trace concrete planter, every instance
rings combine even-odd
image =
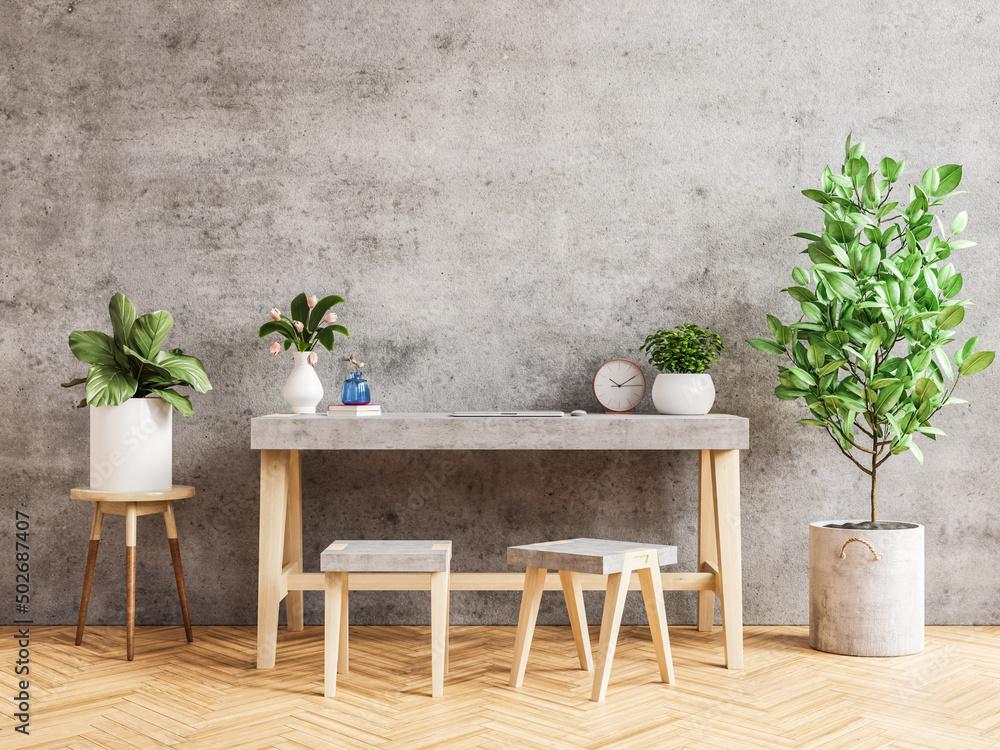
[[[706,373],[693,374],[689,373],[662,373],[657,375],[654,381],[651,394],[655,408],[662,414],[683,415],[698,415],[707,414],[714,403],[716,392],[711,375]]]
[[[159,397],[133,398],[118,406],[90,406],[90,488],[106,492],[144,492],[170,489],[172,485],[172,406]]]
[[[924,527],[914,524],[905,529],[873,530],[827,528],[827,524],[840,524],[844,521],[810,523],[810,559],[809,570],[810,592],[810,646],[820,651],[853,656],[897,656],[917,653],[924,648]]]

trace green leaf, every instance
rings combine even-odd
[[[825,276],[824,282],[831,290],[838,295],[846,299],[857,300],[861,296],[857,286],[850,278],[842,274],[829,274]]]
[[[791,327],[787,326],[782,326],[780,331],[776,334],[775,338],[779,345],[785,346],[795,340],[795,333]]]
[[[344,298],[337,295],[329,295],[319,300],[316,306],[312,310],[309,316],[307,324],[309,329],[315,331],[319,329],[324,317],[330,308],[345,301]]]
[[[824,336],[824,339],[829,343],[838,348],[842,347],[850,341],[850,336],[844,331],[835,330],[827,332]]]
[[[839,370],[843,365],[847,364],[847,360],[843,359],[838,359],[826,364],[820,371],[820,376],[823,377]]]
[[[815,234],[807,232],[797,232],[792,235],[793,237],[800,238],[812,241],[820,241],[821,237]]]
[[[876,414],[884,414],[893,408],[899,400],[904,388],[902,383],[880,390],[874,404]]]
[[[815,323],[822,323],[822,312],[818,306],[811,302],[800,302],[800,306],[805,316]]]
[[[290,307],[291,316],[294,321],[298,321],[303,323],[303,325],[308,326],[310,312],[306,295],[303,291],[292,300]]]
[[[200,392],[207,392],[212,388],[202,363],[195,357],[184,355],[176,355],[161,351],[155,360],[156,364],[168,371],[171,376]]]
[[[793,280],[798,284],[804,286],[809,284],[809,276],[807,271],[800,267],[794,267],[792,273]]]
[[[783,327],[783,326],[779,319],[769,314],[766,317],[768,327],[772,334],[777,339],[779,333]]]
[[[816,379],[808,372],[798,367],[789,367],[785,369],[800,385],[804,384],[804,386],[816,386]]]
[[[853,185],[850,179],[849,179],[843,175],[831,174],[829,177],[831,182],[836,185],[849,191],[852,189]]]
[[[279,333],[289,338],[295,338],[295,332],[291,324],[284,320],[275,321],[271,320],[263,324],[260,328],[258,334],[260,339],[273,333]]]
[[[938,194],[937,192],[940,182],[940,176],[938,170],[934,168],[931,168],[926,171],[922,177],[921,185],[925,194],[934,196]]]
[[[818,345],[814,345],[809,347],[807,354],[808,361],[812,366],[818,370],[822,368],[826,355],[822,348]]]
[[[964,318],[965,312],[964,307],[960,305],[951,305],[941,310],[936,319],[936,327],[940,330],[949,330],[958,326]]]
[[[332,325],[331,328],[346,337],[350,336],[349,332],[347,328],[341,325]]]
[[[799,424],[814,426],[825,427],[826,423],[822,421],[814,419],[803,419],[796,422]]]
[[[849,223],[842,221],[836,220],[831,222],[827,227],[826,232],[830,237],[840,244],[845,245],[853,240],[855,236],[854,228]]]
[[[943,381],[945,378],[950,381],[954,381],[954,376],[950,361],[941,348],[939,348],[934,351],[934,357]]]
[[[914,387],[913,393],[915,397],[922,401],[930,400],[938,394],[939,390],[935,383],[930,379],[925,377],[918,379]]]
[[[961,358],[963,361],[972,354],[978,341],[978,335],[972,337],[965,343],[960,351]]]
[[[815,295],[808,289],[804,287],[791,287],[781,290],[797,301],[802,302],[807,301],[811,302],[815,299]]]
[[[922,453],[915,443],[911,442],[909,445],[909,449],[910,451],[922,466],[924,462]]]
[[[963,284],[963,278],[961,273],[957,273],[950,277],[941,287],[941,293],[948,299],[955,297],[961,291]]]
[[[822,204],[827,204],[831,203],[830,195],[822,191],[814,189],[806,189],[801,191],[804,196],[812,200]]]
[[[119,292],[114,295],[109,304],[109,312],[112,323],[115,343],[120,347],[124,346],[130,339],[133,327],[137,319],[137,312],[133,303],[123,294]]]
[[[969,355],[963,362],[959,370],[960,376],[966,376],[975,374],[985,369],[992,364],[995,358],[995,352],[991,351],[980,351]]]
[[[69,347],[78,360],[85,363],[95,365],[116,365],[114,340],[104,332],[90,331],[73,331],[69,337]]]
[[[335,332],[333,327],[325,327],[318,332],[317,339],[321,345],[325,347],[328,351],[332,350],[334,343],[334,334]]]
[[[962,167],[959,165],[949,164],[941,167],[936,170],[939,176],[939,182],[934,196],[944,196],[952,192],[957,188],[961,181],[962,175]]]
[[[151,394],[158,395],[178,410],[180,414],[186,417],[194,416],[194,412],[189,397],[181,395],[171,389],[154,389],[149,389]]]
[[[955,240],[948,243],[948,247],[954,250],[964,249],[970,247],[976,246],[978,243],[966,240]]]
[[[775,388],[775,396],[782,400],[794,400],[808,395],[807,391],[796,389],[781,385],[780,385]]]
[[[87,378],[85,377],[83,378],[76,378],[69,381],[61,384],[61,387],[66,388],[73,387],[77,385],[83,384],[87,382]]]
[[[952,235],[958,235],[966,228],[968,219],[967,211],[964,210],[957,214],[951,225],[950,231]]]
[[[140,316],[136,321],[132,331],[131,342],[132,348],[147,359],[154,360],[173,324],[173,319],[170,313],[166,311],[156,311]]]
[[[747,343],[756,349],[762,352],[771,354],[782,355],[786,353],[786,349],[771,339],[757,337],[748,339]]]
[[[86,401],[93,406],[114,406],[122,404],[134,395],[138,386],[137,380],[128,373],[121,371],[116,365],[101,365],[95,364],[89,370],[86,387]]]

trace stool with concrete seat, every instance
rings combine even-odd
[[[75,643],[81,646],[104,516],[108,514],[126,516],[126,587],[127,605],[126,650],[127,660],[132,661],[134,657],[137,517],[145,515],[163,513],[179,597],[186,638],[188,642],[194,642],[187,601],[172,500],[189,498],[195,496],[195,487],[174,484],[169,490],[134,492],[106,492],[85,487],[71,488],[70,495],[73,499],[94,502],[94,513]]]
[[[631,573],[637,571],[662,681],[673,684],[674,680],[659,566],[677,562],[676,546],[650,545],[589,538],[578,538],[508,547],[508,564],[526,567],[510,681],[512,688],[521,686],[548,569],[558,570],[581,667],[589,671],[593,669],[580,574],[607,575],[607,584],[596,669],[591,697],[592,701],[602,701],[605,697]]]
[[[392,573],[396,572],[429,573],[432,617],[431,616],[432,697],[442,697],[444,676],[448,668],[449,579],[452,550],[452,541],[392,540],[337,540],[321,553],[320,569],[325,573],[324,690],[325,697],[335,697],[337,674],[348,673],[348,597],[350,573]]]

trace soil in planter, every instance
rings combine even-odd
[[[882,521],[878,522],[865,521],[863,522],[851,522],[840,524],[828,524],[823,527],[827,528],[831,528],[855,530],[900,530],[918,528],[917,524],[901,522]]]

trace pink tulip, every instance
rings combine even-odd
[[[301,333],[302,332],[304,328],[304,324],[302,322],[298,321],[293,321],[293,324],[296,330],[297,331]]]
[[[271,319],[278,322],[281,318],[280,311],[276,308],[272,308],[270,311],[270,315]]]
[[[314,308],[318,302],[317,296],[313,295],[307,298],[307,302],[309,309]]]
[[[312,353],[311,351],[307,360],[309,364],[314,366],[318,361],[318,357],[317,353],[313,351]]]
[[[328,312],[324,318],[324,322],[328,324],[332,324],[336,322],[338,318],[336,313],[332,312]]]
[[[281,344],[278,342],[274,342],[270,345],[269,350],[271,354],[276,355],[280,353],[281,349]]]

